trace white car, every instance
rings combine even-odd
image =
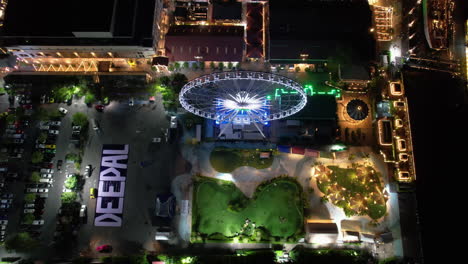
[[[85,217],[86,213],[86,208],[87,210],[86,205],[81,205],[80,213],[79,216],[81,217]]]
[[[6,225],[0,225],[0,230],[6,230]]]
[[[45,126],[49,125],[49,121],[40,121],[39,124],[39,126]]]
[[[65,115],[67,114],[68,110],[62,107],[61,107],[57,110],[59,110],[59,112]]]
[[[28,193],[37,193],[38,191],[38,189],[36,188],[27,188],[26,191]]]
[[[133,106],[134,104],[134,99],[132,98],[130,98],[129,102],[129,106]]]
[[[31,204],[26,204],[25,203],[24,208],[35,208],[35,204],[29,203]]]
[[[41,149],[45,148],[45,144],[36,144],[36,148],[43,148]]]
[[[80,131],[81,130],[81,126],[73,126],[72,129],[74,131]]]
[[[59,134],[59,130],[50,130],[48,131],[51,135],[52,134],[58,135]]]
[[[34,213],[35,211],[35,209],[24,209],[24,211],[23,211],[25,214],[30,213]]]
[[[11,204],[13,200],[14,199],[2,199],[1,201],[0,199],[0,203],[5,204]]]
[[[11,207],[11,205],[9,204],[0,204],[0,209],[7,209]]]
[[[44,183],[51,183],[52,184],[53,183],[53,179],[47,178],[43,179],[45,178],[41,179],[40,178],[39,182]]]
[[[39,126],[40,130],[48,130],[49,128],[49,126],[40,126],[40,128]]]
[[[52,174],[48,173],[44,174],[41,174],[41,178],[52,178]]]
[[[67,178],[73,177],[75,175],[73,174],[67,174],[66,177]]]
[[[40,171],[42,173],[51,173],[52,174],[54,172],[53,169],[42,168]]]
[[[65,188],[67,187],[63,187],[63,192],[72,192],[72,190],[70,189]]]
[[[177,117],[175,116],[171,116],[170,124],[170,128],[177,128]]]
[[[50,125],[56,126],[60,126],[61,125],[61,121],[52,121],[51,120]]]
[[[0,220],[0,224],[3,225],[7,225],[8,224],[8,220]]]
[[[43,188],[42,188],[37,191],[40,193],[45,193],[49,192],[49,189]]]
[[[34,220],[32,223],[32,225],[43,225],[45,221],[43,220]]]

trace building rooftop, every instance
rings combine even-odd
[[[71,1],[49,0],[38,1],[32,0],[16,0],[9,2],[5,14],[5,20],[2,35],[2,39],[7,39],[6,44],[31,45],[70,45],[77,44],[75,40],[63,40],[69,38],[78,38],[82,39],[97,38],[107,39],[117,37],[130,37],[138,40],[142,38],[152,38],[155,4],[155,0],[103,0],[95,1],[89,0]]]
[[[242,12],[242,4],[239,2],[232,2],[227,1],[229,2],[214,2],[213,5],[213,16],[212,14],[213,19],[218,20],[241,20],[242,16],[241,14]]]
[[[172,26],[166,36],[166,40],[165,44],[168,58],[172,61],[194,61],[198,60],[207,61],[241,61],[242,59],[244,44],[244,28],[240,26]]]
[[[269,29],[270,37],[270,59],[299,59],[299,54],[309,54],[309,59],[326,58],[331,55],[342,46],[350,46],[355,53],[355,56],[361,59],[368,59],[371,55],[373,51],[372,46],[372,37],[369,33],[372,23],[372,14],[367,1],[334,1],[330,2],[316,1],[288,0],[288,6],[279,1],[270,1],[270,17],[269,15],[270,23]]]

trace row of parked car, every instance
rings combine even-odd
[[[19,120],[12,120],[6,123],[3,131],[0,149],[0,242],[4,241],[7,234],[7,228],[9,221],[9,212],[13,209],[14,194],[8,191],[8,187],[10,183],[19,179],[21,175],[21,163],[25,152],[24,143],[26,136],[25,132],[29,127],[30,123],[29,118],[26,116]],[[20,97],[20,104],[30,103],[28,97]],[[12,115],[16,114],[16,108],[10,107],[7,115]]]

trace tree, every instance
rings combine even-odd
[[[33,222],[35,218],[33,214],[29,213],[24,215],[22,223],[25,224],[29,225],[33,223],[31,222]]]
[[[183,67],[184,69],[188,69],[189,68],[189,64],[187,61],[183,63]]]
[[[227,66],[229,70],[230,68],[230,71],[233,67],[233,63],[232,62],[228,62],[228,66]]]
[[[86,114],[85,114],[81,112],[76,112],[72,117],[72,124],[78,126],[82,126],[82,127],[86,126],[88,122],[88,118],[87,118]]]
[[[169,86],[171,82],[171,78],[167,76],[163,76],[159,78],[158,81],[161,85],[167,87]]]
[[[210,65],[211,70],[213,70],[214,71],[216,67],[215,63],[212,61],[211,60]]]
[[[47,140],[47,136],[48,136],[46,132],[41,132],[39,136],[38,137],[38,141],[39,143],[43,143]]]
[[[65,187],[69,189],[75,189],[77,186],[78,180],[76,176],[74,174],[74,176],[67,178],[67,180],[65,182]]]
[[[7,251],[9,251],[13,250],[19,252],[26,252],[31,250],[37,247],[39,243],[38,242],[38,241],[34,239],[26,232],[20,232],[22,233],[18,233],[9,239],[5,242],[5,247]]]
[[[85,103],[89,105],[90,104],[92,104],[95,100],[95,95],[89,92],[87,92],[85,96]]]
[[[199,64],[197,63],[193,63],[192,66],[193,71],[194,70],[198,70],[199,68]]]
[[[223,70],[225,66],[223,62],[220,62],[218,65],[219,70],[223,71]]]
[[[173,89],[175,93],[179,93],[181,89],[188,81],[187,77],[183,74],[179,73],[176,73],[171,76],[171,84],[170,84]]]
[[[174,65],[176,71],[180,71],[179,70],[181,66],[179,62],[175,62]]]
[[[25,203],[33,203],[36,199],[36,194],[32,193],[29,193],[25,195],[24,198]]]
[[[202,70],[206,69],[205,68],[205,62],[201,61],[200,63],[199,61],[199,68]]]
[[[41,178],[39,172],[35,171],[31,173],[31,175],[30,179],[32,182],[36,182],[36,183],[40,181]]]
[[[64,192],[63,194],[62,192],[61,199],[62,203],[71,203],[75,201],[77,197],[77,194],[74,192]]]
[[[44,158],[43,153],[38,151],[34,151],[36,152],[33,152],[31,158],[31,162],[35,164],[42,162]]]

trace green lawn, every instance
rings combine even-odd
[[[249,149],[241,149],[219,148],[215,148],[210,155],[210,162],[212,166],[216,171],[220,172],[227,173],[231,172],[237,168],[243,166],[250,166],[259,169],[264,169],[270,167],[273,161],[273,156],[270,156],[270,158],[264,159],[260,159],[260,154],[261,150]]]
[[[255,228],[262,227],[267,230],[271,236],[280,237],[282,240],[294,235],[302,232],[303,220],[303,206],[301,196],[301,189],[296,183],[280,178],[262,186],[257,189],[253,199],[246,198],[243,194],[233,183],[203,177],[197,182],[194,194],[193,223],[193,232],[209,235],[219,233],[227,237],[236,237],[238,232],[242,234],[241,230],[247,218],[255,224]],[[264,234],[262,240],[266,240]]]

